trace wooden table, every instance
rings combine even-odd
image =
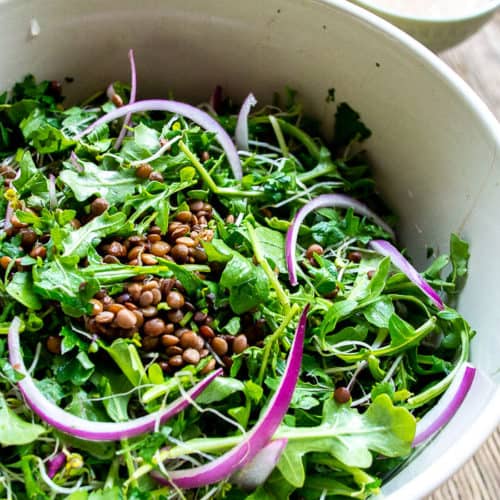
[[[492,20],[472,37],[460,45],[441,54],[442,58],[473,88],[490,108],[500,121],[500,10]],[[432,494],[427,500],[500,500],[500,427],[470,461],[446,483]]]

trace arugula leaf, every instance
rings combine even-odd
[[[16,272],[11,280],[6,287],[6,292],[13,298],[29,309],[37,310],[42,308],[42,304],[38,296],[34,293],[32,276],[27,272]]]
[[[138,352],[134,344],[127,340],[122,338],[118,338],[109,347],[101,343],[101,345],[108,353],[122,371],[123,373],[133,386],[138,386],[142,384],[147,384],[149,380]]]
[[[259,244],[266,259],[271,260],[273,267],[277,267],[280,273],[287,273],[287,268],[285,260],[285,238],[282,233],[263,226],[257,226],[255,232],[259,240]]]
[[[112,205],[119,203],[123,203],[128,196],[134,193],[138,184],[138,180],[132,169],[109,170],[105,170],[90,162],[82,161],[83,172],[79,173],[74,171],[72,165],[65,163],[68,168],[60,172],[59,179],[69,187],[78,201],[85,201],[94,195],[99,196],[105,199]]]
[[[45,428],[39,425],[31,423],[25,421],[9,408],[2,394],[0,392],[0,444],[3,446],[22,445],[31,443],[37,439],[42,434],[46,432]]]
[[[43,111],[39,108],[35,108],[29,115],[21,121],[20,128],[26,141],[27,141],[40,153],[54,153],[64,151],[77,143],[74,140],[66,136],[59,127],[49,122],[49,120]]]
[[[390,317],[394,314],[395,310],[394,305],[391,299],[387,296],[383,296],[376,301],[366,306],[362,309],[363,314],[366,320],[372,324],[380,328],[388,328]]]
[[[121,211],[110,216],[107,211],[99,216],[94,218],[89,222],[78,229],[71,232],[63,239],[62,244],[64,250],[63,257],[76,256],[82,258],[86,256],[90,247],[96,245],[95,241],[118,232],[123,229],[127,217]]]
[[[220,283],[221,286],[229,289],[229,303],[234,313],[241,314],[249,310],[266,301],[269,296],[270,288],[268,279],[262,268],[253,265],[251,261],[238,254],[234,254],[232,258],[226,266],[221,276]]]
[[[77,317],[90,312],[91,307],[89,301],[100,288],[98,283],[95,279],[84,276],[76,266],[76,261],[74,257],[68,257],[64,258],[56,258],[52,261],[46,263],[41,267],[33,266],[33,290],[41,297],[60,302],[64,312],[70,316]]]
[[[244,383],[237,379],[229,377],[217,377],[197,399],[197,403],[208,404],[224,400],[224,399],[238,391],[244,391],[245,387]]]
[[[22,198],[25,194],[36,195],[48,202],[48,181],[45,175],[37,168],[32,159],[31,153],[29,151],[25,151],[19,163],[20,174],[19,178],[13,181],[13,184]]]
[[[409,411],[403,408],[394,407],[389,396],[384,393],[375,399],[364,414],[345,405],[340,405],[329,399],[324,403],[322,423],[318,426],[295,428],[282,426],[276,435],[289,438],[288,444],[277,466],[281,473],[288,482],[296,487],[301,487],[305,480],[305,471],[302,459],[309,452],[326,452],[347,466],[352,467],[367,468],[373,463],[372,451],[390,457],[409,455],[416,428],[416,421]]]

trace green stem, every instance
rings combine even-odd
[[[284,157],[289,157],[289,151],[279,123],[277,119],[273,115],[269,115],[269,120],[273,129],[278,142],[280,148]]]
[[[271,268],[267,260],[262,253],[257,235],[253,226],[247,221],[246,224],[255,257],[258,263],[262,268],[276,293],[278,299],[286,312],[288,312],[290,308],[289,300],[287,295],[280,283],[276,274]]]
[[[470,343],[469,334],[466,328],[461,329],[461,339],[462,347],[459,359],[453,369],[446,377],[436,384],[415,396],[409,398],[405,407],[411,409],[419,407],[427,403],[438,396],[446,390],[456,375],[461,366],[468,360]]]
[[[277,328],[273,334],[266,338],[262,361],[257,381],[257,384],[262,386],[270,354],[275,341],[279,339],[283,334],[286,328],[291,321],[298,312],[300,308],[298,304],[294,304],[288,312],[280,326]]]
[[[312,137],[298,127],[280,118],[273,117],[279,125],[282,131],[293,137],[303,144],[310,154],[316,161],[320,161],[320,148],[316,144]],[[260,117],[251,119],[251,123],[257,124],[262,123],[267,123],[271,122],[272,126],[271,116]]]
[[[337,167],[333,162],[329,161],[330,162],[320,164],[311,170],[302,173],[297,176],[298,180],[303,183],[307,183],[319,177],[338,172],[337,171]]]
[[[136,479],[134,477],[136,470],[134,465],[132,456],[129,449],[129,444],[128,439],[122,439],[121,442],[122,446],[125,450],[124,456],[128,474],[131,479],[130,483],[133,488],[138,486]]]
[[[178,144],[181,150],[188,158],[203,180],[211,191],[216,194],[224,196],[245,197],[252,197],[250,198],[260,197],[263,193],[260,191],[242,191],[237,189],[218,186],[195,154],[185,145],[183,141],[179,141]]]

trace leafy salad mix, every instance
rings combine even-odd
[[[366,498],[378,492],[382,482],[445,422],[439,415],[427,422],[424,416],[455,379],[461,383],[452,398],[456,408],[470,387],[475,369],[466,363],[472,331],[466,321],[451,307],[467,273],[468,245],[452,234],[449,255],[441,255],[420,275],[395,246],[394,218],[377,195],[371,170],[360,145],[371,133],[346,102],[336,105],[333,90],[327,95],[336,121],[331,142],[319,139],[318,123],[307,117],[290,89],[270,105],[259,107],[251,94],[239,109],[216,88],[209,102],[196,107],[171,100],[136,101],[135,64],[131,53],[132,85],[117,82],[77,106],[64,107],[58,82],[36,82],[30,75],[0,97],[0,172],[2,179],[0,249],[0,497],[37,500],[62,496],[73,500],[175,498],[275,499]]]

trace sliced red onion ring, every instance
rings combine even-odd
[[[302,312],[288,357],[284,373],[274,394],[266,409],[250,432],[245,437],[242,442],[226,453],[211,462],[204,465],[188,469],[168,471],[168,478],[156,471],[150,474],[159,483],[166,485],[174,484],[180,488],[191,489],[215,483],[229,477],[252,460],[269,442],[282,421],[287,411],[299,377],[309,305],[307,305]]]
[[[451,384],[439,401],[417,424],[416,434],[412,446],[417,447],[433,435],[451,420],[460,407],[468,393],[472,385],[476,375],[476,368],[469,363],[464,363]]]
[[[136,69],[134,54],[133,49],[130,49],[128,55],[130,64],[131,78],[131,86],[129,104],[134,104],[136,97],[137,82]],[[123,124],[117,139],[114,146],[117,151],[120,147],[127,131],[127,127],[129,126],[132,114],[128,113],[125,117]]]
[[[97,127],[101,125],[115,120],[129,113],[133,113],[153,111],[163,111],[177,114],[185,117],[209,131],[215,133],[218,141],[225,151],[229,163],[236,179],[242,179],[242,171],[239,157],[236,149],[230,137],[220,124],[206,113],[195,107],[182,102],[167,100],[155,99],[157,100],[144,100],[125,105],[106,114],[98,119],[85,130],[75,136],[74,140],[80,140]]]
[[[66,463],[67,458],[65,453],[61,451],[52,458],[47,461],[47,466],[46,468],[48,477],[51,479],[55,476]]]
[[[441,310],[444,308],[443,302],[438,294],[395,247],[390,243],[384,240],[372,240],[368,246],[381,255],[389,257],[393,265],[406,275],[410,281],[411,281],[421,289],[423,293],[427,295],[436,306]]]
[[[243,103],[238,114],[237,123],[235,131],[235,142],[239,150],[249,151],[248,136],[248,116],[252,107],[256,105],[257,101],[251,92],[246,98]]]
[[[187,397],[181,397],[170,404],[166,407],[151,414],[125,422],[100,422],[90,421],[76,416],[63,410],[51,402],[40,392],[26,368],[21,354],[19,332],[20,320],[17,316],[11,323],[8,334],[9,360],[14,369],[25,377],[18,382],[18,386],[25,399],[28,406],[45,422],[63,432],[79,438],[91,441],[111,441],[134,437],[144,433],[153,431],[158,422],[163,423],[189,406],[191,400],[199,396],[208,385],[218,376],[222,373],[222,369],[215,370],[187,392]]]
[[[252,490],[263,484],[271,474],[286,447],[288,440],[285,438],[281,438],[272,441],[258,452],[253,459],[231,477],[231,482],[245,490]]]
[[[296,245],[300,226],[309,213],[320,208],[352,208],[355,213],[362,215],[370,219],[378,225],[392,237],[394,237],[394,233],[392,229],[389,225],[362,203],[348,196],[341,194],[324,194],[313,199],[304,205],[297,213],[293,221],[288,230],[286,238],[285,256],[291,285],[294,286],[298,284],[296,268]]]

